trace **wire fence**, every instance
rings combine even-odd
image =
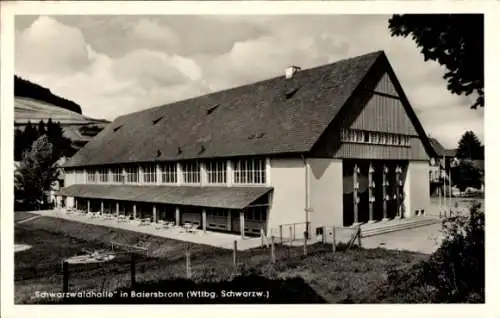
[[[329,253],[361,245],[356,235],[359,229],[328,226],[321,227],[317,232],[306,235],[307,223],[283,224],[269,231],[266,236],[262,230],[260,238],[233,241],[232,250],[198,244],[173,241],[166,244],[161,240],[150,236],[125,233],[109,233],[107,229],[98,230],[80,226],[69,228],[66,239],[61,241],[58,237],[48,232],[43,232],[41,238],[34,239],[33,244],[39,245],[41,240],[50,243],[53,239],[59,246],[59,251],[34,247],[31,254],[16,254],[16,268],[15,272],[16,290],[16,303],[36,303],[41,301],[33,298],[37,291],[42,290],[49,293],[71,293],[84,291],[107,292],[153,282],[187,279],[197,283],[228,281],[245,273],[252,272],[264,275],[272,271],[277,272],[292,264],[321,253]],[[28,227],[19,235],[28,235],[32,229]],[[249,243],[261,243],[256,247],[247,249]],[[17,229],[24,228],[21,223]]]
[[[216,281],[226,281],[245,272],[265,273],[267,269],[285,267],[294,262],[321,253],[336,252],[361,245],[360,228],[347,228],[331,226],[324,226],[317,236],[307,238],[303,235],[297,234],[305,228],[299,224],[295,224],[295,236],[293,223],[290,231],[290,225],[281,226],[282,236],[261,236],[261,246],[253,249],[242,250],[238,246],[238,241],[234,240],[232,250],[212,247],[186,243],[182,252],[167,258],[150,256],[154,254],[147,247],[113,242],[110,249],[106,251],[101,251],[102,255],[114,255],[113,259],[106,261],[87,264],[83,263],[75,264],[69,259],[62,260],[62,264],[57,273],[61,280],[61,291],[65,293],[81,290],[109,291],[125,287],[133,287],[140,283],[153,282],[183,278],[197,282]]]

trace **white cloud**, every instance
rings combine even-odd
[[[163,25],[161,25],[156,21],[151,19],[145,18],[141,18],[134,26],[132,29],[132,32],[136,37],[151,40],[158,40],[165,41],[171,43],[177,43],[178,41],[177,35],[169,28]]]
[[[177,55],[174,55],[171,60],[172,65],[174,65],[184,76],[193,81],[197,81],[201,79],[202,77],[202,70],[198,64],[194,60]]]
[[[16,60],[15,62],[16,72],[22,73],[26,72],[31,73],[55,73],[63,75],[76,70],[81,70],[88,66],[89,62],[89,57],[85,41],[81,32],[77,29],[66,26],[49,17],[40,17],[27,29],[16,38]]]
[[[282,37],[274,35],[269,35],[246,41],[236,42],[228,53],[213,58],[211,62],[206,64],[208,80],[220,89],[243,84],[282,74],[288,65],[297,65],[303,68],[308,68],[335,61],[343,57],[347,49],[345,43],[335,34],[321,33],[317,35],[308,35],[289,37]]]
[[[85,39],[79,30],[65,25],[49,17],[40,17],[28,28],[19,32],[17,50],[16,73],[50,89],[56,94],[73,100],[81,105],[85,114],[90,116],[111,119],[123,114],[154,106],[169,101],[206,92],[206,85],[195,83],[202,79],[202,70],[194,60],[178,55],[169,55],[159,51],[138,48],[129,52],[124,52],[123,56],[114,58],[96,51]],[[145,31],[144,21],[139,29]]]
[[[482,138],[483,112],[471,111],[468,106],[473,98],[450,95],[442,78],[445,69],[435,62],[425,62],[412,39],[391,38],[387,24],[388,16],[343,16],[264,16],[260,17],[240,16],[139,17],[135,16],[95,17],[38,17],[29,27],[16,29],[16,73],[49,88],[55,93],[81,104],[84,113],[90,116],[112,119],[119,115],[166,103],[283,74],[285,66],[292,64],[307,68],[381,49],[385,51],[404,89],[428,132],[440,139],[445,146],[452,148],[463,131],[472,129]]]

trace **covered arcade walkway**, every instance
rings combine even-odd
[[[127,222],[117,222],[113,219],[91,218],[87,216],[75,214],[68,214],[62,209],[54,209],[56,210],[32,211],[32,213],[42,216],[59,218],[71,221],[132,231],[160,237],[172,239],[187,242],[212,246],[227,249],[234,249],[234,241],[237,241],[237,246],[238,250],[245,250],[261,246],[261,238],[256,237],[252,238],[248,237],[243,238],[239,235],[235,234],[209,231],[205,232],[201,231],[191,232],[187,232],[180,228],[176,228],[168,229],[151,224],[146,226],[139,225]]]
[[[202,231],[213,230],[224,232],[238,233],[243,237],[247,235],[260,235],[261,229],[267,232],[267,223],[269,203],[269,194],[272,188],[260,187],[198,187],[192,186],[176,187],[154,186],[110,185],[78,184],[63,189],[56,194],[64,199],[59,202],[68,202],[67,207],[90,213],[97,213],[107,216],[111,216],[116,220],[141,220],[152,224],[167,222],[179,227],[187,223]],[[73,198],[73,200],[66,200],[66,198]]]

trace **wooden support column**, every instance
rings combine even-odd
[[[266,186],[270,187],[272,186],[271,177],[271,160],[270,158],[266,158],[265,162],[265,166],[266,170],[265,169],[266,182]]]
[[[242,210],[240,210],[240,226],[241,238],[244,239],[245,226],[244,211]]]
[[[161,166],[158,164],[156,164],[155,167],[156,180],[156,184],[160,184],[162,183],[162,179]]]
[[[133,218],[135,221],[137,214],[137,208],[135,202],[133,205]]]
[[[78,200],[75,196],[74,201],[74,208],[77,209],[78,209]]]
[[[207,173],[206,164],[203,162],[201,162],[200,165],[200,186],[203,186],[207,184],[208,182],[208,177]]]
[[[117,218],[119,215],[119,202],[116,202],[116,211],[115,212]]]
[[[90,199],[87,199],[87,212],[90,212]]]
[[[102,214],[104,211],[104,204],[103,200],[101,200],[100,211]]]
[[[227,187],[231,187],[233,183],[233,163],[231,160],[227,160],[227,164],[226,177],[227,181],[226,183]]]
[[[175,210],[175,222],[178,227],[180,224],[180,211],[179,207],[176,207]]]
[[[359,200],[358,193],[359,187],[358,178],[359,168],[357,164],[354,165],[353,178],[353,210],[354,218],[353,225],[356,225],[358,222],[358,206]]]
[[[374,193],[375,183],[374,185],[373,177],[374,169],[371,162],[370,161],[368,178],[369,186],[369,221],[367,222],[371,223],[375,222],[374,217],[373,205],[375,200]]]
[[[387,177],[388,170],[387,166],[384,165],[383,170],[383,179],[382,183],[383,189],[382,187],[383,206],[383,221],[387,221],[388,220],[387,213],[387,199],[388,201],[387,188],[388,184]]]
[[[180,163],[177,163],[176,166],[176,183],[178,186],[185,182],[183,180],[182,167]]]
[[[153,216],[153,223],[156,223],[157,221],[157,214],[156,205],[153,205],[153,212],[152,210]]]
[[[144,168],[141,166],[139,166],[138,169],[138,184],[142,185],[143,183],[144,185]]]
[[[206,210],[204,207],[202,210],[202,227],[204,232],[206,232],[206,225],[207,221],[206,216]]]

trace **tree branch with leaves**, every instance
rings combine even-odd
[[[43,203],[47,201],[46,195],[48,191],[52,190],[53,183],[56,181],[59,175],[59,170],[53,154],[53,146],[46,135],[43,135],[34,142],[30,150],[25,152],[19,166],[16,170],[15,177],[15,196],[17,200],[22,200],[27,208],[38,209],[42,207]]]
[[[393,15],[389,21],[390,36],[411,37],[416,43],[424,57],[424,61],[433,60],[446,67],[447,70],[443,78],[447,81],[447,89],[452,93],[458,95],[464,94],[468,96],[474,93],[478,96],[470,108],[484,107],[484,16],[480,14],[406,14],[402,15]]]

